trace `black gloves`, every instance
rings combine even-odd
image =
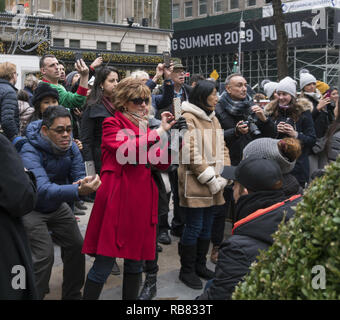
[[[184,117],[180,117],[177,121],[172,127],[172,129],[179,129],[177,130],[182,131],[184,129],[188,129],[188,127],[186,121]]]

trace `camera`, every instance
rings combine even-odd
[[[252,136],[257,137],[262,134],[261,133],[261,132],[256,124],[257,119],[255,113],[254,113],[250,111],[252,109],[248,109],[248,113],[247,114],[245,119],[243,122],[243,123],[248,125],[249,129],[249,132]]]
[[[279,121],[281,122],[285,122],[283,123],[290,124],[294,129],[295,125],[294,120],[292,118],[288,117],[286,118],[284,118]]]

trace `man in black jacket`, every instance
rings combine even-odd
[[[13,141],[19,134],[19,114],[17,94],[16,92],[17,90],[14,86],[17,80],[17,76],[16,65],[9,62],[5,62],[0,65],[0,124],[4,134],[10,141],[17,142]]]
[[[225,90],[221,96],[215,110],[217,118],[218,118],[224,131],[224,138],[230,153],[231,164],[234,166],[238,164],[241,160],[244,147],[251,141],[262,136],[268,136],[268,132],[273,132],[267,128],[269,124],[262,109],[254,104],[250,95],[246,79],[240,74],[236,73],[228,76],[225,82]],[[256,132],[254,127],[248,117],[252,113],[252,118],[260,132]],[[248,120],[248,124],[244,122]]]
[[[301,200],[300,194],[287,199],[282,189],[282,175],[280,167],[274,160],[264,159],[258,159],[253,156],[241,161],[237,167],[225,167],[222,176],[227,179],[233,179],[235,183],[233,188],[234,198],[236,202],[236,213],[237,221],[234,225],[231,237],[227,240],[223,242],[220,248],[214,278],[208,285],[205,291],[198,299],[201,300],[221,300],[230,299],[235,287],[249,271],[250,264],[255,261],[260,249],[265,250],[273,244],[272,234],[277,230],[278,226],[283,219],[286,221],[292,217],[294,213],[293,207]]]

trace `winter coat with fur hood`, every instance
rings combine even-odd
[[[308,93],[301,93],[300,98],[305,98],[310,101],[313,105],[312,116],[316,133],[316,137],[319,138],[324,137],[327,131],[329,126],[334,119],[334,107],[331,103],[327,105],[326,106],[326,107],[319,111],[317,108],[317,106],[322,96],[319,90],[317,89],[316,88],[316,92],[312,94]]]
[[[184,136],[184,145],[181,151],[180,158],[180,163],[178,171],[178,178],[180,206],[184,207],[197,208],[210,207],[216,205],[222,205],[225,203],[222,189],[215,195],[211,194],[207,185],[199,181],[208,180],[214,176],[219,176],[222,171],[224,166],[230,165],[229,151],[224,142],[223,130],[214,112],[209,115],[201,108],[188,102],[182,102],[182,115],[186,120],[188,127],[188,131]],[[211,177],[207,176],[213,172]]]
[[[278,132],[277,131],[277,124],[281,121],[285,121],[290,117],[290,123],[298,133],[298,138],[302,147],[302,153],[296,162],[296,165],[291,173],[297,178],[301,186],[305,187],[305,183],[309,181],[309,163],[308,156],[316,141],[316,135],[312,115],[313,106],[311,102],[304,98],[299,98],[295,104],[295,108],[294,109],[298,115],[297,121],[294,121],[289,114],[285,115],[281,111],[276,118],[275,113],[278,108],[278,101],[274,100],[265,106],[264,110],[270,121],[274,123],[274,138],[281,139],[287,136]]]

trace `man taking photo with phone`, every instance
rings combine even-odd
[[[79,87],[75,93],[69,92],[60,84],[58,82],[60,78],[60,72],[59,63],[56,57],[48,54],[43,56],[40,60],[40,70],[43,76],[43,82],[49,83],[52,87],[58,90],[59,97],[59,101],[60,105],[70,109],[82,107],[85,102],[88,89],[89,70],[85,63],[82,59],[75,61],[75,70],[80,74]]]

